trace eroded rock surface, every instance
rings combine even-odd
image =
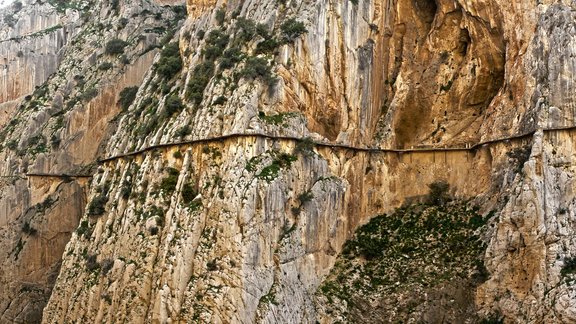
[[[43,30],[64,17],[72,22],[37,39],[26,38],[27,49],[52,39],[50,55],[24,81],[9,73],[0,78],[9,90],[0,111],[3,138],[0,171],[7,176],[0,199],[3,244],[9,252],[0,284],[21,293],[23,302],[9,304],[2,320],[26,322],[29,315],[38,320],[42,301],[48,295],[64,244],[71,234],[51,298],[43,313],[45,322],[296,322],[335,321],[327,311],[317,309],[317,292],[352,233],[373,216],[422,199],[432,181],[445,180],[456,198],[473,199],[483,217],[494,209],[493,227],[482,235],[489,280],[466,291],[464,308],[482,318],[495,314],[511,322],[569,322],[574,320],[572,277],[569,267],[573,248],[570,218],[573,213],[573,130],[549,130],[574,125],[574,3],[570,1],[431,0],[363,1],[187,1],[187,18],[182,25],[174,24],[185,3],[165,1],[79,3],[71,7],[31,4],[31,8],[47,8],[46,22],[16,20],[17,34],[7,26],[2,29],[7,38]],[[6,270],[18,267],[46,277],[35,289],[27,289]],[[7,66],[24,70],[32,68],[6,40]],[[124,56],[104,53],[105,44],[116,38],[127,41]],[[27,173],[92,175],[94,179],[61,177],[18,178]],[[123,88],[137,86],[123,111],[116,104]],[[47,242],[58,242],[40,267],[34,261]],[[433,305],[418,305],[422,320],[436,322]],[[23,96],[41,84],[22,104],[8,102]],[[26,306],[32,295],[43,296],[34,306]],[[63,223],[61,210],[70,210],[71,219]],[[52,220],[63,224],[61,232],[50,226]]]

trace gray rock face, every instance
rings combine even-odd
[[[0,276],[0,323],[36,323],[41,321],[43,309],[48,299],[60,268],[62,253],[85,208],[89,174],[101,144],[112,127],[110,122],[120,111],[116,104],[119,93],[123,88],[141,83],[144,72],[148,70],[157,51],[154,47],[169,29],[178,25],[177,10],[152,3],[119,4],[115,8],[104,2],[73,1],[69,2],[41,2],[31,1],[6,13],[13,23],[0,25],[0,55],[3,59],[3,72],[0,76],[0,161],[0,243],[2,256]],[[122,38],[128,42],[121,53],[111,55],[104,52],[107,42],[115,38]]]

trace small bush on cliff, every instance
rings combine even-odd
[[[237,33],[236,38],[239,42],[244,43],[249,41],[255,36],[256,32],[256,24],[253,20],[242,17],[238,17],[236,24]]]
[[[182,191],[182,202],[187,205],[191,203],[192,203],[193,199],[196,197],[197,193],[194,187],[191,183],[187,183],[183,186]]]
[[[134,86],[136,87],[129,87],[125,88],[121,91],[119,95],[119,99],[117,104],[124,110],[127,110],[128,108],[133,102],[135,100],[138,89],[138,87]]]
[[[89,226],[89,222],[87,220],[83,220],[80,224],[76,231],[77,234],[82,237],[83,236],[87,237],[91,235],[92,232]]]
[[[206,46],[203,52],[205,59],[209,61],[213,61],[220,57],[224,51],[224,50],[228,44],[230,37],[226,34],[220,30],[212,30],[208,35],[206,42]]]
[[[235,64],[240,62],[243,59],[244,55],[241,50],[237,47],[232,47],[224,52],[222,57],[220,59],[220,69],[227,69],[232,68]]]
[[[563,276],[567,276],[567,275],[576,273],[576,257],[570,257],[572,258],[567,258],[564,260],[564,264],[561,270],[561,275]]]
[[[259,79],[269,85],[271,85],[275,82],[275,78],[272,75],[271,68],[268,63],[266,59],[258,57],[251,57],[247,59],[247,60],[243,69],[239,72],[239,76],[243,78],[255,80],[255,79]]]
[[[88,102],[98,96],[98,89],[94,86],[92,86],[84,91],[81,95],[81,99],[86,102]]]
[[[88,255],[85,260],[85,265],[87,270],[91,272],[100,269],[100,265],[97,261],[97,256],[95,255]]]
[[[177,184],[178,180],[179,172],[177,169],[171,168],[167,168],[166,171],[168,175],[162,179],[160,183],[158,188],[162,193],[165,197],[167,197],[171,195],[176,189]]]
[[[316,143],[310,137],[306,137],[299,140],[298,141],[295,147],[295,153],[300,153],[306,156],[309,156],[314,154],[314,149],[316,145]]]
[[[114,262],[112,259],[104,259],[101,263],[102,274],[105,275],[113,268]]]
[[[221,8],[216,11],[215,18],[218,24],[218,25],[222,26],[224,23],[226,16],[226,10],[223,8]]]
[[[182,111],[184,107],[184,106],[181,99],[176,95],[171,95],[166,99],[165,106],[165,113],[167,116],[171,116],[175,113]]]
[[[303,34],[307,32],[304,23],[298,21],[294,18],[290,18],[285,22],[281,25],[281,29],[284,41],[288,43],[289,42],[293,42],[297,38]]]
[[[303,204],[312,200],[314,197],[313,193],[309,190],[307,191],[302,193],[298,195],[298,200],[299,200],[301,204]]]
[[[99,70],[104,71],[108,70],[112,68],[113,68],[113,64],[109,62],[105,62],[101,64],[100,64],[98,68]]]
[[[215,68],[214,63],[210,61],[206,61],[198,65],[194,68],[192,77],[191,77],[187,87],[187,91],[186,96],[188,100],[190,100],[196,104],[200,104],[202,102],[204,90],[208,84],[214,73]]]
[[[280,44],[276,39],[277,38],[267,38],[261,42],[258,43],[256,48],[255,50],[255,54],[270,54],[274,52],[275,50]]]
[[[105,49],[105,53],[109,55],[115,55],[124,53],[124,49],[128,44],[127,42],[120,39],[111,39],[106,45]]]
[[[157,72],[166,79],[170,79],[178,73],[182,68],[182,60],[180,55],[179,44],[177,43],[170,43],[165,46],[161,53],[161,57],[156,65]]]
[[[88,212],[87,212],[89,216],[100,216],[104,214],[106,210],[105,207],[108,200],[107,196],[103,194],[101,194],[95,197],[94,197],[88,207]]]
[[[23,232],[32,236],[34,236],[37,232],[37,230],[36,229],[32,227],[28,221],[25,221],[22,226],[22,232]]]

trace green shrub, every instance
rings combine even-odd
[[[105,208],[107,201],[108,203],[108,198],[105,193],[102,193],[97,196],[93,198],[93,199],[89,205],[87,214],[90,216],[100,216],[104,214],[106,210]]]
[[[165,106],[165,112],[167,116],[171,116],[175,113],[180,112],[183,108],[184,106],[181,99],[176,95],[171,95],[166,99]]]
[[[15,12],[19,12],[22,9],[23,5],[21,1],[15,1],[12,5],[12,7]]]
[[[6,147],[11,150],[14,151],[17,149],[18,145],[18,141],[16,140],[12,140],[7,143]]]
[[[561,270],[561,275],[564,276],[576,273],[576,257],[571,257],[573,258],[567,258],[564,260],[564,264]]]
[[[256,28],[257,30],[256,24],[253,20],[242,17],[238,17],[236,24],[237,34],[237,38],[240,42],[244,43],[249,41],[253,39],[253,38],[256,34]]]
[[[80,236],[89,236],[91,233],[89,226],[89,224],[87,220],[83,220],[80,224],[81,225],[77,228],[76,233]]]
[[[270,182],[274,180],[279,174],[280,170],[288,168],[292,165],[293,162],[297,160],[297,157],[286,153],[279,153],[275,158],[270,165],[263,168],[261,172],[256,175],[257,178],[265,180],[266,182]]]
[[[208,35],[206,41],[207,45],[204,50],[203,53],[206,60],[212,61],[216,59],[221,56],[229,41],[229,36],[220,30],[212,30]]]
[[[134,101],[136,97],[136,95],[138,91],[138,87],[134,86],[135,87],[129,87],[125,88],[120,92],[119,97],[117,104],[120,105],[123,110],[127,110],[129,107]]]
[[[9,26],[10,27],[14,27],[17,21],[16,17],[11,14],[8,14],[8,13],[4,15],[3,19],[5,24]]]
[[[187,87],[187,93],[186,95],[187,99],[197,104],[200,104],[203,98],[204,90],[208,84],[214,73],[214,62],[207,61],[197,65],[194,69],[192,77],[191,77]]]
[[[127,18],[123,17],[119,19],[119,28],[125,28],[129,21]]]
[[[220,59],[220,63],[219,65],[220,69],[228,69],[233,67],[243,59],[244,55],[241,50],[237,47],[233,47],[225,51]]]
[[[218,267],[215,258],[214,260],[207,262],[206,267],[207,270],[210,271],[214,271],[218,270]]]
[[[109,55],[115,55],[124,53],[124,49],[128,44],[127,42],[120,39],[111,39],[106,45],[105,49],[105,53]]]
[[[219,26],[223,25],[223,24],[225,20],[226,13],[225,9],[221,8],[216,11],[216,13],[215,18]]]
[[[221,105],[227,102],[227,98],[224,96],[218,96],[220,97],[216,98],[212,104],[215,105]]]
[[[126,65],[131,63],[129,58],[125,55],[121,55],[119,59],[122,64]]]
[[[102,274],[105,275],[111,270],[114,264],[114,261],[110,259],[104,259],[101,263]],[[108,298],[110,298],[107,294]]]
[[[26,220],[23,224],[22,228],[22,232],[23,232],[32,236],[34,236],[37,232],[37,230],[31,226],[29,222],[27,221]]]
[[[280,26],[282,33],[284,42],[293,42],[297,38],[303,34],[307,32],[304,23],[298,21],[294,18],[290,18]]]
[[[98,69],[103,71],[108,70],[112,68],[113,68],[113,64],[109,62],[105,62],[101,64],[100,64],[98,68]]]
[[[316,144],[310,137],[306,137],[299,140],[298,141],[295,147],[295,152],[297,153],[301,153],[305,155],[310,155],[314,153],[314,149],[316,145]]]
[[[88,255],[85,260],[85,265],[87,270],[91,272],[100,269],[100,265],[97,261],[97,256],[95,255]]]
[[[178,180],[179,172],[177,169],[171,168],[167,168],[166,171],[168,175],[162,179],[159,186],[159,190],[162,192],[165,197],[169,196],[175,191],[177,184]]]
[[[504,317],[499,313],[492,313],[494,314],[490,314],[485,318],[481,319],[479,322],[479,324],[504,324]]]
[[[111,0],[110,3],[110,5],[112,9],[113,10],[117,12],[119,9],[119,0]]]
[[[274,52],[275,50],[280,44],[275,38],[268,38],[258,43],[256,48],[255,50],[255,54],[270,54]]]
[[[200,40],[204,39],[205,33],[205,31],[203,30],[199,30],[196,35],[196,37]]]
[[[191,127],[190,129],[189,125],[184,125],[176,131],[175,136],[180,138],[184,138],[185,137],[191,133]]]
[[[313,193],[309,190],[305,192],[298,195],[298,199],[300,202],[300,204],[303,204],[307,202],[312,200],[314,197]]]
[[[124,180],[121,188],[120,195],[122,199],[127,200],[132,192],[132,182],[129,180]]]
[[[246,79],[253,79],[251,80],[260,79],[268,84],[272,84],[275,80],[271,72],[271,68],[266,59],[258,57],[251,57],[246,60],[244,68],[239,72],[239,76]]]
[[[182,68],[182,60],[180,54],[179,47],[178,43],[170,43],[165,46],[161,53],[161,56],[156,66],[157,72],[166,79],[170,79],[179,72]]]
[[[266,39],[270,38],[271,37],[268,26],[260,23],[256,25],[256,33],[262,37]]]
[[[183,186],[182,191],[182,202],[187,205],[190,204],[197,195],[197,193],[194,187],[191,183],[187,183]]]
[[[91,87],[87,89],[81,94],[81,99],[86,102],[90,101],[98,95],[98,89],[95,87]]]

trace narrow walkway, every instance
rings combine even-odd
[[[336,143],[309,141],[311,145],[319,147],[324,147],[357,151],[362,152],[402,153],[425,152],[471,151],[476,150],[486,145],[491,145],[503,142],[526,139],[533,136],[536,132],[535,130],[523,134],[496,139],[481,142],[462,147],[427,147],[404,149],[357,147],[349,145]],[[119,159],[136,156],[160,148],[166,148],[178,146],[202,144],[223,141],[236,138],[261,138],[273,140],[284,140],[300,142],[309,139],[289,136],[275,136],[259,133],[236,133],[208,138],[168,143],[154,145],[138,150],[105,158],[97,161],[101,164]],[[0,176],[0,179],[4,178],[9,179],[22,179],[38,177],[43,178],[47,178],[51,177],[64,179],[69,178],[92,178],[94,175],[86,174],[62,174],[40,173],[28,173],[23,176],[19,175],[9,176]],[[558,132],[576,130],[576,126],[570,126],[568,127],[550,128],[541,130],[546,133]]]
[[[503,142],[524,139],[531,137],[537,132],[534,130],[523,134],[485,141],[461,147],[427,147],[404,149],[378,148],[362,147],[357,147],[345,144],[311,141],[312,145],[320,147],[339,148],[356,151],[371,152],[411,153],[412,152],[434,152],[457,151],[473,151],[485,145],[491,145]],[[302,141],[308,139],[288,136],[275,136],[259,133],[236,133],[208,138],[184,141],[152,145],[148,147],[138,150],[105,158],[98,160],[99,164],[123,158],[139,155],[155,149],[187,145],[204,144],[212,142],[216,142],[236,138],[261,138],[275,140],[279,140]],[[563,131],[576,130],[576,126],[568,127],[543,129],[544,133]]]
[[[87,174],[60,174],[40,173],[28,173],[27,172],[26,177],[41,177],[45,178],[47,177],[66,178],[91,178],[94,176]]]

